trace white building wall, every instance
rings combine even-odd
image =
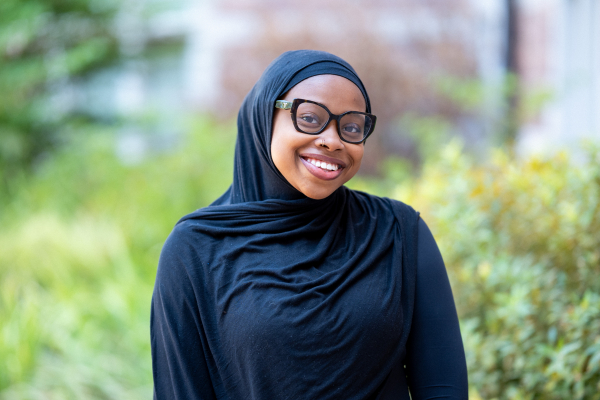
[[[551,92],[552,98],[541,110],[539,116],[522,127],[518,143],[518,150],[522,153],[550,153],[565,149],[575,150],[579,157],[583,156],[581,148],[584,139],[592,139],[596,142],[600,141],[600,0],[549,0],[542,2],[538,0],[522,1],[526,12],[548,12],[546,31],[547,40],[543,44],[545,48],[547,71],[541,80]]]

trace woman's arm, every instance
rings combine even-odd
[[[443,260],[433,237],[426,224],[420,219],[418,231],[418,262],[416,276],[416,288],[413,321],[407,344],[406,372],[412,400],[439,399],[468,399],[467,370],[464,351],[454,300]]]
[[[211,382],[202,343],[202,327],[195,295],[187,272],[183,262],[185,251],[184,240],[174,231],[167,240],[161,253],[151,307],[151,343],[154,386],[154,398],[159,400],[166,399],[216,399]]]

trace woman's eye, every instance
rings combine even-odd
[[[316,116],[309,114],[304,114],[306,115],[301,115],[300,118],[304,123],[313,124],[319,124],[318,119]]]
[[[354,134],[358,133],[362,133],[362,130],[359,125],[355,124],[347,124],[349,125],[345,125],[343,129],[344,131],[345,132]]]

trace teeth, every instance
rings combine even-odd
[[[308,158],[310,159],[307,159],[310,163],[320,168],[332,171],[337,171],[340,167],[340,166],[336,164],[331,164],[317,160]]]

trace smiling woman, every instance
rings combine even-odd
[[[274,164],[288,182],[295,188],[309,198],[322,199],[328,196],[354,176],[359,171],[364,151],[364,143],[349,143],[342,140],[343,136],[338,131],[342,129],[351,130],[346,126],[342,127],[339,121],[328,121],[327,110],[341,114],[346,112],[366,109],[366,103],[361,92],[355,84],[346,78],[335,75],[318,75],[303,80],[281,97],[288,100],[301,98],[312,100],[328,107],[326,108],[310,103],[313,107],[293,108],[291,113],[279,108],[274,114],[271,153]],[[311,125],[315,125],[313,131],[321,132],[317,135],[307,134],[297,129],[310,130]],[[362,142],[364,129],[360,129],[360,139]],[[292,120],[288,117],[292,114]]]
[[[328,53],[304,50],[284,53],[269,66],[245,99],[239,112],[233,183],[227,191],[210,206],[187,215],[178,222],[163,247],[158,268],[152,304],[151,330],[155,399],[410,399],[442,398],[463,399],[467,397],[466,364],[454,301],[443,262],[432,235],[418,213],[404,203],[347,189],[344,185],[359,170],[367,137],[372,133],[377,118],[371,114],[369,96],[350,64]]]

